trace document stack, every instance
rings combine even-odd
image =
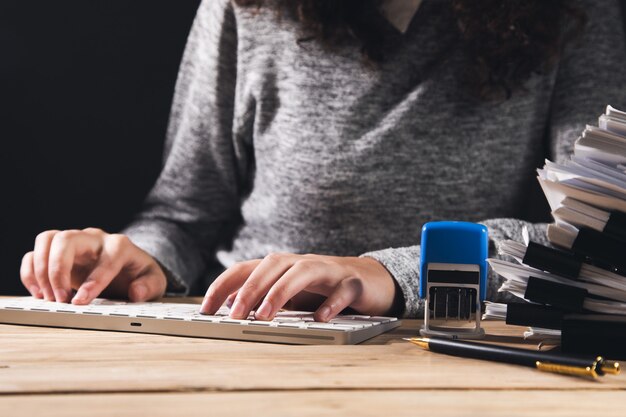
[[[505,279],[500,291],[507,292],[525,301],[506,305],[488,303],[485,318],[505,318],[508,324],[531,326],[526,336],[544,339],[560,338],[561,348],[566,352],[610,355],[619,359],[626,359],[626,113],[608,106],[605,114],[600,116],[598,126],[587,126],[575,143],[574,154],[565,164],[546,161],[544,168],[538,170],[538,179],[551,208],[554,223],[548,225],[547,236],[552,247],[529,241],[528,234],[524,233],[524,242],[507,241],[500,244],[499,253],[513,258],[518,262],[509,262],[498,259],[488,260],[494,271]]]

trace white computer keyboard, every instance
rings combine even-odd
[[[199,313],[200,305],[156,302],[142,303],[135,303],[97,299],[85,306],[43,301],[29,297],[0,298],[0,323],[136,332],[212,338],[300,344],[354,344],[370,338],[400,325],[396,318],[361,315],[342,315],[326,323],[315,322],[312,312],[294,311],[280,311],[272,321],[262,321],[254,319],[253,315],[244,320],[239,320],[228,317],[229,309],[223,306],[215,315],[203,315]]]

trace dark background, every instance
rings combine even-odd
[[[109,231],[117,231],[131,220],[160,170],[163,142],[176,76],[185,43],[199,0],[0,0],[0,184],[0,294],[26,294],[19,280],[19,268],[22,255],[32,249],[35,236],[43,230],[97,226]]]
[[[26,294],[19,280],[19,267],[22,255],[32,249],[35,237],[41,230],[95,227],[116,232],[131,220],[160,170],[163,141],[178,67],[188,32],[200,0],[0,0],[0,192],[0,294]]]

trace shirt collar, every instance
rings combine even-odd
[[[384,0],[381,6],[381,12],[390,23],[400,32],[405,33],[422,2],[422,0]]]

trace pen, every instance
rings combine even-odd
[[[616,375],[620,373],[620,366],[619,362],[607,360],[600,356],[594,357],[587,357],[575,356],[558,353],[533,351],[524,349],[498,346],[480,343],[438,338],[408,338],[404,339],[421,347],[436,352],[456,356],[515,364],[535,368],[541,371],[596,378],[606,374]]]

